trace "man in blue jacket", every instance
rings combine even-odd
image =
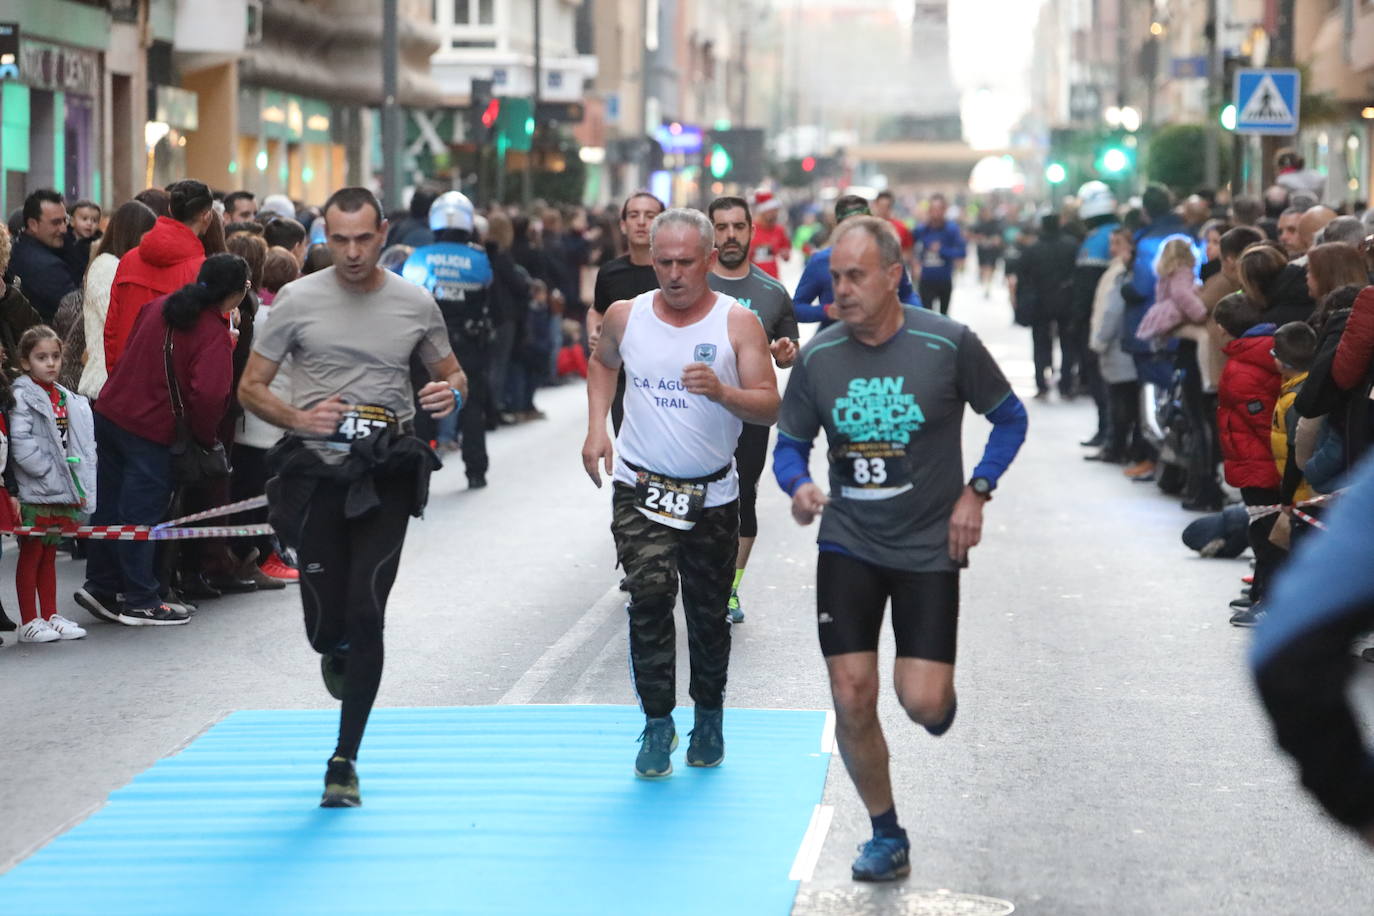
[[[820,322],[822,329],[835,321],[827,312],[834,302],[835,297],[830,272],[831,248],[827,247],[813,254],[807,262],[793,296],[793,310],[797,322]],[[836,228],[846,220],[854,217],[871,215],[868,200],[853,194],[841,196],[835,203]],[[915,292],[904,268],[898,290],[899,300],[908,305],[922,308],[922,300]]]
[[[949,313],[954,270],[961,264],[966,255],[966,243],[957,224],[946,219],[947,202],[943,195],[935,194],[929,199],[927,221],[916,228],[913,234],[920,260],[919,293],[921,299],[928,307],[944,315]]]
[[[10,264],[11,272],[20,279],[21,291],[47,323],[51,323],[63,297],[77,288],[77,283],[64,256],[68,216],[62,196],[54,189],[39,189],[28,195],[23,206],[24,232],[14,240]]]

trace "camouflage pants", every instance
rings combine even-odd
[[[690,695],[698,707],[716,709],[723,706],[730,648],[730,627],[727,610],[738,546],[739,502],[706,509],[701,520],[689,531],[681,531],[650,520],[634,507],[634,490],[621,485],[614,486],[612,528],[619,562],[625,573],[621,588],[628,593],[629,638],[634,685],[646,716],[657,717],[669,715],[675,706],[676,642],[674,615],[679,576],[681,580],[691,667]]]

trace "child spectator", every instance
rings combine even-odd
[[[261,289],[259,293],[260,307],[270,307],[276,295],[282,287],[298,278],[301,273],[300,265],[290,251],[281,247],[273,247],[268,250],[262,276]]]
[[[1182,238],[1173,238],[1163,245],[1156,267],[1157,280],[1155,301],[1138,326],[1135,336],[1141,340],[1154,340],[1161,343],[1173,334],[1180,325],[1189,323],[1200,324],[1207,319],[1207,310],[1198,294],[1195,276],[1196,258],[1190,242]]]
[[[1243,294],[1233,292],[1218,303],[1214,317],[1223,334],[1228,361],[1221,375],[1218,394],[1218,423],[1226,483],[1239,488],[1246,507],[1269,506],[1280,504],[1280,477],[1274,462],[1270,437],[1272,419],[1281,384],[1279,372],[1272,355],[1275,325],[1261,322],[1261,310]],[[1252,521],[1248,534],[1256,562],[1250,597],[1231,602],[1235,612],[1229,621],[1236,626],[1253,626],[1264,616],[1260,605],[1269,579],[1283,556],[1283,551],[1268,541],[1276,516],[1270,515]]]
[[[1153,469],[1148,449],[1142,436],[1140,410],[1140,388],[1134,358],[1122,349],[1121,342],[1125,305],[1121,291],[1134,251],[1132,231],[1120,227],[1110,235],[1111,263],[1097,283],[1090,326],[1090,345],[1099,358],[1099,370],[1107,385],[1110,408],[1107,441],[1100,452],[1087,456],[1087,459],[1118,464],[1129,463],[1132,467]]]
[[[562,325],[563,345],[558,353],[557,364],[557,373],[560,378],[571,375],[577,375],[585,379],[588,372],[588,361],[582,340],[580,323],[566,318]]]
[[[100,222],[102,211],[99,205],[89,200],[80,200],[73,206],[70,214],[71,218],[71,229],[74,236],[78,241],[85,240],[97,240],[100,236]]]
[[[56,332],[44,324],[26,330],[19,343],[20,364],[25,374],[16,379],[13,389],[15,404],[10,414],[11,450],[18,490],[22,525],[72,529],[94,508],[96,497],[96,454],[92,411],[87,400],[57,383],[62,365],[62,343]],[[19,641],[40,643],[83,638],[87,630],[56,612],[56,581],[55,560],[60,534],[56,531],[45,536],[20,538],[16,585],[21,617]]]
[[[1281,505],[1288,506],[1311,498],[1316,494],[1305,479],[1295,454],[1298,413],[1291,409],[1301,386],[1306,380],[1315,356],[1317,343],[1316,333],[1307,322],[1289,322],[1274,333],[1274,347],[1271,353],[1283,381],[1276,404],[1271,429],[1271,448],[1281,481]],[[1276,532],[1290,529],[1293,534],[1305,534],[1309,525],[1285,515],[1276,522]]]

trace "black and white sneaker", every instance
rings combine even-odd
[[[134,609],[123,609],[118,616],[118,622],[130,626],[163,626],[180,625],[188,623],[191,616],[183,610],[175,609],[164,603],[154,608]]]
[[[74,593],[74,601],[95,618],[108,623],[120,623],[121,604],[116,595],[100,593],[84,587]]]

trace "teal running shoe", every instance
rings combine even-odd
[[[661,779],[672,775],[671,753],[678,747],[679,742],[672,716],[647,718],[645,727],[639,738],[641,745],[635,763],[635,773],[640,779]]]
[[[901,837],[876,836],[859,847],[860,854],[852,864],[852,878],[857,881],[888,881],[903,877],[910,873],[909,852],[911,847],[904,833]]]
[[[695,767],[716,767],[722,763],[725,755],[722,730],[723,710],[719,709],[710,710],[697,707],[695,711],[695,725],[690,734],[689,746],[686,755],[687,765]]]
[[[336,756],[329,759],[325,780],[325,788],[320,805],[325,808],[360,807],[361,803],[359,784],[353,762],[343,757]]]

